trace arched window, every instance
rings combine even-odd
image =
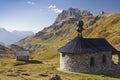
[[[103,55],[102,59],[102,63],[105,64],[106,64],[106,55]]]
[[[94,57],[91,57],[90,60],[90,67],[93,67],[95,65],[95,61]]]
[[[62,57],[65,57],[65,53],[62,53]]]

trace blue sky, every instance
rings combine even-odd
[[[120,0],[0,0],[0,27],[2,27],[6,29],[11,31],[14,30],[19,30],[32,31],[36,32],[41,30],[45,27],[47,27],[52,24],[57,16],[62,10],[67,9],[71,7],[75,8],[79,8],[81,10],[88,10],[95,15],[99,14],[101,11],[105,11],[110,13],[115,12],[120,12]]]

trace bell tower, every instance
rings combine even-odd
[[[78,36],[82,38],[82,31],[84,30],[83,27],[84,23],[81,19],[78,23],[76,30],[77,30],[78,34]]]

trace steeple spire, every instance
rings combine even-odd
[[[77,27],[76,31],[77,29],[78,35],[78,36],[82,37],[82,31],[84,30],[83,27],[84,23],[81,19],[78,23]]]

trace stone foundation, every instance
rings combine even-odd
[[[112,62],[112,53],[110,52],[103,52],[101,53],[87,53],[81,54],[83,53],[79,54],[70,54],[60,53],[60,69],[66,71],[74,72],[83,73],[100,73],[107,70],[111,68]],[[92,62],[91,63],[91,58],[94,58],[94,61]],[[105,58],[103,60],[103,56],[104,54]]]

